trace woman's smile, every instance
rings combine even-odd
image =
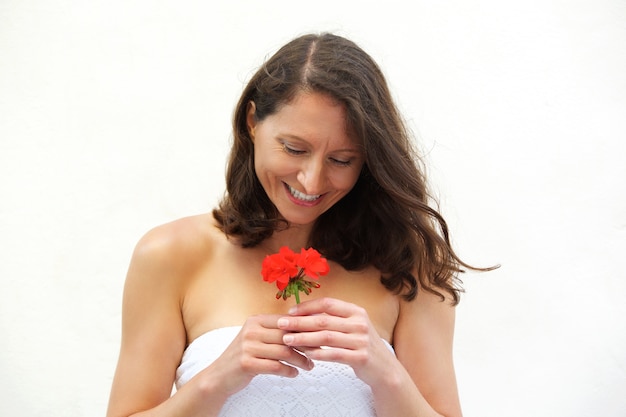
[[[285,183],[285,187],[289,195],[292,197],[292,201],[296,204],[304,206],[313,206],[319,203],[322,199],[324,195],[323,194],[313,195],[309,195],[301,192],[297,190],[289,185]]]

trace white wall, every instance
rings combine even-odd
[[[208,211],[221,195],[232,109],[244,83],[263,58],[293,36],[312,30],[331,30],[355,39],[379,61],[427,156],[432,178],[460,255],[477,265],[503,264],[497,272],[464,276],[467,292],[458,310],[456,357],[459,385],[466,416],[626,416],[626,275],[621,264],[626,246],[626,3],[618,0],[479,1],[272,1],[63,1],[1,0],[0,5],[0,376],[0,416],[104,416],[119,345],[121,290],[134,242],[150,227],[182,216]]]

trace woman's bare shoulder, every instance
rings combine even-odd
[[[179,256],[189,251],[193,252],[210,247],[212,239],[214,240],[219,229],[216,228],[214,220],[210,214],[202,214],[193,216],[181,218],[155,227],[151,229],[141,237],[136,247],[137,251],[156,252],[160,255],[169,254]]]
[[[151,269],[157,269],[162,273],[171,273],[176,272],[181,273],[199,267],[201,262],[206,262],[210,257],[222,233],[217,227],[211,214],[207,213],[178,219],[155,227],[144,234],[138,242],[134,250],[132,263],[142,265]]]

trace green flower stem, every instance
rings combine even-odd
[[[303,275],[303,270],[301,267],[300,269],[293,281],[293,291],[295,296],[296,302],[296,304],[300,304],[300,295],[299,297],[300,290],[299,281],[302,279]]]

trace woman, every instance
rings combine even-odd
[[[121,351],[111,393],[108,416],[266,416],[289,415],[332,416],[461,416],[452,357],[454,306],[460,301],[456,275],[465,264],[452,252],[444,219],[430,206],[424,176],[379,67],[361,48],[345,38],[329,34],[300,36],[283,47],[260,68],[247,85],[237,106],[234,119],[234,142],[228,166],[226,196],[214,213],[191,217],[155,228],[139,241],[128,272],[124,295]],[[295,251],[312,246],[329,260],[330,272],[319,279],[321,287],[299,304],[274,298],[277,289],[260,279],[262,260],[285,245]]]

